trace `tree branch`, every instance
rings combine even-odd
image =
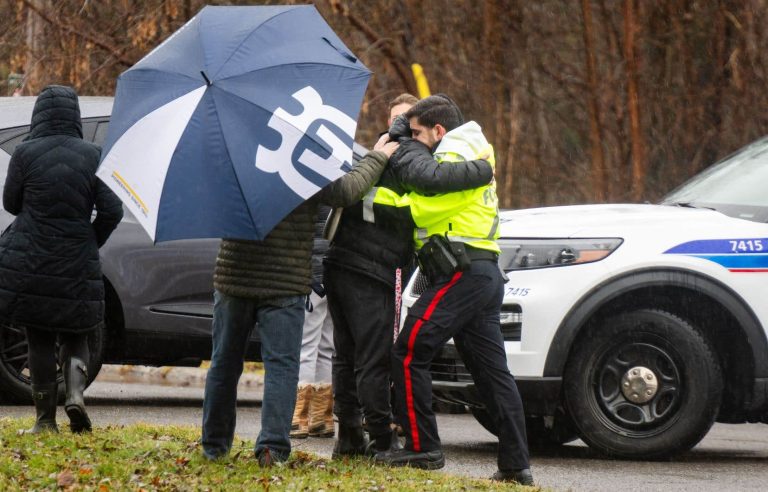
[[[370,43],[379,44],[382,50],[387,57],[397,73],[407,91],[414,94],[418,92],[417,91],[414,80],[410,73],[404,69],[403,65],[408,63],[403,62],[402,58],[395,53],[392,48],[391,43],[386,40],[382,40],[375,30],[363,20],[351,12],[348,5],[340,0],[331,0],[330,3],[333,10],[348,19],[353,26],[363,33]]]
[[[36,5],[30,0],[22,0],[22,3],[37,14],[41,18],[48,23],[88,41],[110,53],[119,64],[129,67],[133,65],[135,61],[124,55],[121,49],[106,40],[100,39],[95,35],[85,31],[83,25],[74,26],[63,21],[61,17],[54,18]]]

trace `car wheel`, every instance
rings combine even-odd
[[[0,394],[3,401],[8,403],[31,404],[31,382],[27,356],[28,348],[25,329],[3,324],[0,328]],[[90,359],[88,365],[88,371],[89,375],[87,385],[91,383],[101,369],[104,343],[104,328],[93,331],[88,337],[88,343],[90,351]],[[57,375],[59,400],[63,401],[65,392],[61,367],[57,365]],[[58,353],[58,342],[55,351]]]
[[[582,439],[592,447],[610,456],[637,459],[658,459],[689,449],[698,443],[712,426],[721,402],[723,383],[720,366],[713,351],[703,336],[684,320],[666,311],[642,309],[612,317],[585,332],[569,359],[565,373],[564,390],[567,407]]]

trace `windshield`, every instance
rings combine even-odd
[[[730,216],[760,222],[768,222],[768,195],[765,191],[768,187],[768,138],[764,138],[736,152],[719,163],[708,168],[671,193],[663,200],[661,204],[711,208]]]

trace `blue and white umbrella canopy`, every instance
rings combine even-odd
[[[359,109],[371,72],[357,60],[312,6],[207,7],[118,79],[114,108],[97,175],[122,199],[154,241],[217,237],[263,239],[283,217],[330,182],[342,176],[351,166],[353,141]]]

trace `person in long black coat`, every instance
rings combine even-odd
[[[87,380],[87,362],[89,358],[87,335],[102,325],[104,314],[104,288],[98,251],[121,220],[123,212],[120,200],[95,174],[100,158],[100,148],[83,140],[82,126],[77,95],[71,87],[47,86],[38,96],[33,111],[30,135],[15,150],[10,161],[3,194],[3,208],[17,217],[0,237],[0,323],[26,328],[33,398],[37,416],[36,424],[29,432],[36,433],[45,430],[57,431],[56,418],[57,389],[55,344],[58,335],[66,390],[65,408],[73,432],[91,431],[91,423],[85,410],[82,396]],[[94,206],[98,214],[92,221]]]

